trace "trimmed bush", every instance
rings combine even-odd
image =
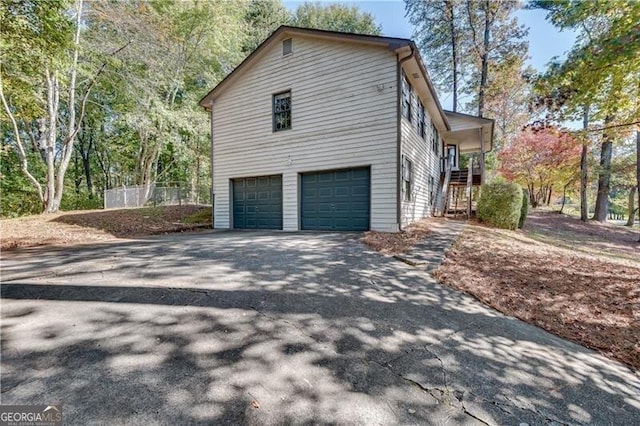
[[[521,187],[514,183],[507,182],[500,180],[495,180],[487,184],[483,185],[477,207],[477,216],[480,221],[493,225],[499,228],[515,230],[518,225],[523,204],[523,192]]]
[[[529,191],[526,189],[522,188],[523,196],[522,200],[522,204],[520,216],[518,224],[518,228],[521,229],[523,228],[526,218],[528,214],[529,202]]]

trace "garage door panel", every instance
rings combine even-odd
[[[368,213],[369,209],[369,207],[368,202],[353,202],[351,205],[351,211],[355,212],[356,213]]]
[[[351,189],[351,195],[354,196],[358,196],[367,197],[368,199],[369,193],[369,186],[367,185],[353,185]]]
[[[337,182],[343,182],[347,181],[348,182],[352,181],[352,171],[348,170],[349,171],[338,171],[334,172],[334,180]]]
[[[307,184],[307,186],[312,187],[312,185],[316,183],[318,178],[318,175],[314,174],[308,174],[310,175],[305,175],[305,179],[303,183],[303,184]]]
[[[370,214],[370,168],[361,168],[304,174],[301,177],[301,225],[302,229],[323,230],[369,230]]]
[[[323,183],[333,182],[333,175],[329,174],[319,174],[317,180],[318,178],[318,182]]]
[[[349,197],[350,195],[350,187],[336,187],[334,193],[335,197]]]
[[[272,176],[256,177],[233,180],[233,213],[234,227],[241,229],[282,229],[282,175]]]
[[[317,189],[317,197],[320,198],[328,198],[328,199],[332,198],[333,194],[333,188],[327,187],[322,187]],[[326,183],[328,182],[323,182]]]
[[[350,202],[346,202],[342,201],[344,202],[337,202],[333,204],[333,208],[336,214],[340,214],[341,213],[345,214],[349,214],[351,210],[351,204]]]
[[[330,203],[319,203],[316,205],[317,210],[322,213],[331,213],[333,209],[332,204]]]

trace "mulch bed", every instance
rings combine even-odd
[[[391,233],[372,231],[367,231],[363,237],[363,242],[367,245],[375,250],[388,255],[395,255],[405,253],[422,240],[426,238],[430,232],[429,227],[433,222],[442,219],[434,218],[424,219],[408,226],[402,232],[396,233]]]
[[[562,243],[570,248],[594,250],[620,255],[636,256],[640,261],[640,231],[634,228],[593,221],[583,222],[576,218],[566,215],[561,215],[555,212],[535,212],[528,217],[524,228],[529,234],[534,233],[555,238],[561,237]]]
[[[640,248],[634,248],[632,237],[638,238],[638,231],[592,223],[585,224],[575,219],[557,215],[553,217],[533,213],[524,231],[507,231],[488,228],[475,224],[468,227],[447,255],[445,261],[435,273],[442,283],[470,294],[486,304],[506,314],[536,325],[552,333],[596,350],[640,371]],[[529,238],[529,232],[543,233],[550,241]],[[564,245],[567,241],[571,244],[580,244],[580,252]]]

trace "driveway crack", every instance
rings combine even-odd
[[[466,415],[484,424],[488,425],[490,424],[467,410],[462,400],[464,395],[464,391],[449,388],[446,381],[446,372],[442,360],[435,354],[427,350],[428,352],[433,354],[438,359],[441,364],[441,368],[443,372],[445,386],[444,388],[436,387],[428,387],[423,385],[417,381],[410,378],[393,370],[390,363],[382,363],[372,360],[373,363],[389,371],[399,378],[433,397],[439,404],[444,404],[460,410]],[[459,403],[459,405],[453,404],[445,397],[452,394]],[[415,351],[412,349],[404,352],[406,353],[396,358],[396,360],[409,353]]]
[[[440,365],[442,372],[443,377],[443,381],[445,388],[449,387],[447,378],[447,374],[446,369],[444,363],[440,357],[434,352],[426,347],[425,346],[425,350],[435,357],[438,361]]]
[[[508,401],[515,407],[521,410],[528,411],[537,415],[543,417],[548,421],[556,423],[560,425],[567,426],[581,425],[583,423],[570,423],[560,419],[556,417],[540,411],[533,407],[528,407],[522,406],[512,399],[508,397],[503,395],[504,398]],[[487,402],[492,402],[497,405],[499,404],[492,401]]]

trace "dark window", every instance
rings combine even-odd
[[[407,120],[411,122],[411,100],[412,88],[407,79],[403,73],[402,78],[402,114]]]
[[[289,39],[285,39],[283,42],[283,57],[292,53],[292,40],[290,37]]]
[[[403,197],[404,201],[411,201],[412,197],[412,162],[405,156],[403,156],[402,161],[402,187]]]
[[[421,137],[425,139],[425,112],[424,107],[421,101],[419,101],[418,108],[418,131]]]
[[[436,126],[435,126],[432,121],[431,125],[432,129],[431,139],[432,147],[433,152],[437,154],[439,153],[439,135]]]
[[[291,92],[288,91],[283,93],[273,95],[273,132],[289,129],[291,128]]]
[[[432,207],[435,201],[435,195],[434,191],[435,187],[435,180],[433,176],[429,176],[428,181],[429,199],[429,203]]]

